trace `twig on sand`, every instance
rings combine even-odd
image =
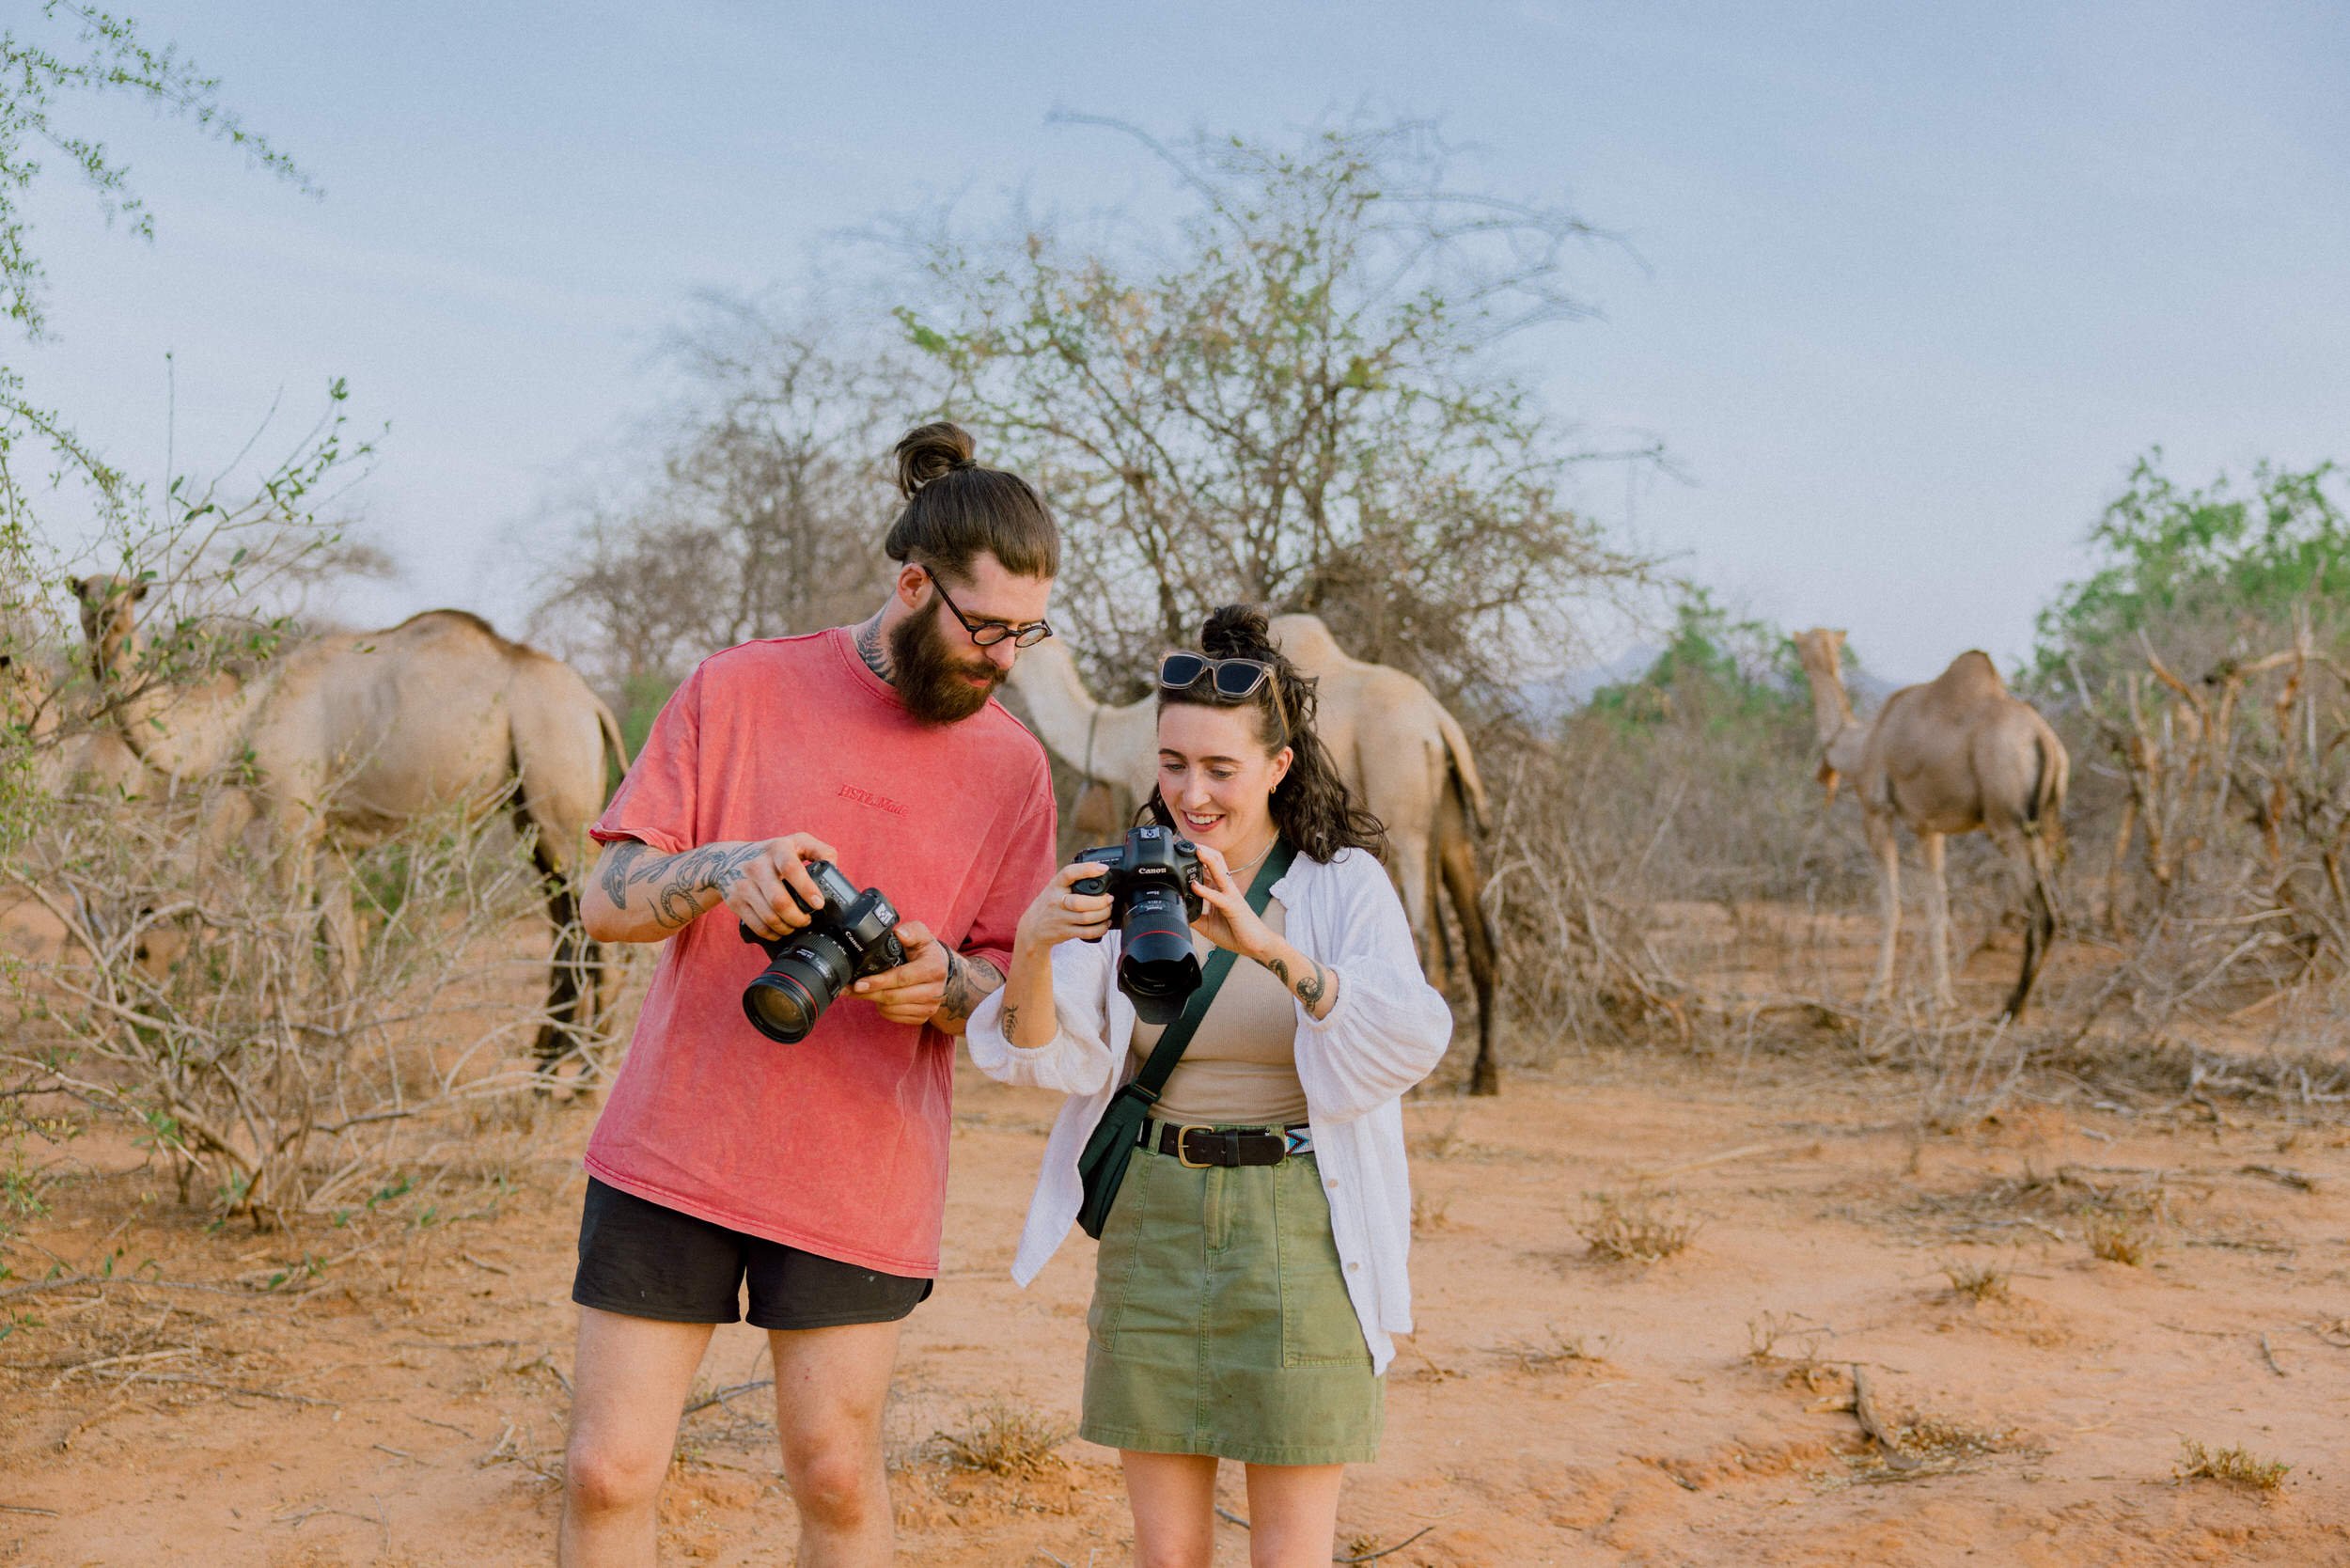
[[[1899,1449],[1876,1409],[1864,1368],[1857,1362],[1851,1364],[1854,1395],[1853,1405],[1855,1415],[1865,1435],[1874,1441],[1882,1452],[1888,1469],[1906,1471],[1915,1467],[1919,1461]]]
[[[52,1517],[60,1517],[59,1511],[25,1505],[19,1505],[0,1503],[0,1512]]]
[[[2281,1378],[2289,1375],[2277,1360],[2270,1345],[2268,1336],[2264,1333],[2260,1333],[2257,1337],[2260,1349],[2264,1359],[2271,1372]]]
[[[1431,1525],[1422,1527],[1418,1531],[1391,1546],[1352,1557],[1333,1557],[1334,1563],[1352,1564],[1371,1561],[1401,1550],[1431,1532],[1435,1527]]]
[[[1748,1144],[1713,1153],[1668,1167],[1640,1173],[1640,1180],[1654,1181],[1739,1160],[1760,1154],[1783,1152],[1798,1148],[1800,1144],[1779,1141]]]
[[[689,1416],[713,1405],[719,1404],[740,1394],[772,1387],[774,1379],[770,1378],[751,1381],[720,1388],[689,1403],[682,1413]]]
[[[1231,1513],[1217,1504],[1214,1510],[1217,1516],[1245,1529],[1252,1528],[1248,1520]]]

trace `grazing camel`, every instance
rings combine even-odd
[[[1895,690],[1867,725],[1856,719],[1839,673],[1844,632],[1814,628],[1793,638],[1810,682],[1823,759],[1817,775],[1832,801],[1841,777],[1850,776],[1862,807],[1869,842],[1878,863],[1883,927],[1880,956],[1869,996],[1881,996],[1892,981],[1900,912],[1897,819],[1916,835],[1928,878],[1928,921],[1935,999],[1950,1006],[1945,837],[1978,830],[1988,833],[2022,881],[2029,914],[2021,970],[2002,1013],[2020,1019],[2058,923],[2051,888],[2069,770],[2067,752],[2051,728],[2030,706],[2010,695],[1989,657],[1977,650],[1960,654],[1935,682]]]
[[[358,933],[348,879],[321,850],[326,839],[364,845],[416,817],[453,806],[483,810],[505,799],[546,881],[546,908],[556,932],[546,1021],[533,1049],[545,1069],[590,1037],[609,978],[602,949],[578,927],[575,879],[588,863],[586,830],[604,801],[606,759],[626,770],[627,757],[614,716],[574,671],[558,660],[502,638],[479,618],[459,610],[426,611],[384,631],[324,635],[296,647],[254,671],[227,670],[190,684],[138,683],[139,638],[134,608],[147,586],[102,575],[74,584],[100,687],[118,693],[115,713],[122,738],[145,764],[174,783],[201,777],[235,761],[250,772],[255,807],[270,835],[280,892],[299,910],[317,901],[327,925],[329,967],[339,988],[356,973]]]
[[[1489,803],[1461,727],[1419,681],[1398,669],[1355,659],[1343,651],[1318,617],[1297,614],[1272,619],[1273,639],[1306,673],[1318,679],[1318,731],[1346,783],[1388,829],[1390,876],[1396,881],[1431,980],[1442,987],[1449,948],[1438,906],[1439,889],[1450,896],[1480,1013],[1479,1047],[1469,1091],[1490,1095],[1499,1089],[1494,1045],[1497,943],[1483,911],[1472,835],[1489,821]],[[1157,778],[1154,698],[1118,708],[1097,702],[1088,692],[1069,652],[1050,640],[1024,653],[1010,675],[1047,746],[1092,783],[1131,791],[1136,801],[1148,800]]]

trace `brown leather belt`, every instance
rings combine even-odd
[[[1297,1123],[1278,1131],[1263,1128],[1225,1128],[1145,1120],[1138,1140],[1142,1147],[1174,1157],[1187,1168],[1273,1166],[1293,1154],[1311,1151],[1311,1138],[1308,1124]]]

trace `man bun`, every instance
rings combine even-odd
[[[950,421],[938,421],[916,427],[901,439],[894,451],[897,459],[897,485],[902,496],[910,499],[925,485],[948,473],[974,466],[974,441],[967,431]]]
[[[918,564],[959,579],[966,579],[974,557],[988,553],[1012,575],[1048,579],[1058,576],[1059,556],[1058,532],[1051,514],[1033,487],[1015,474],[977,464],[971,434],[955,423],[938,420],[911,429],[895,447],[897,486],[906,501],[885,538],[884,548],[890,560]]]

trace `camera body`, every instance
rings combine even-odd
[[[1131,828],[1121,844],[1088,849],[1074,858],[1105,866],[1104,874],[1079,879],[1072,885],[1073,893],[1112,896],[1111,919],[1122,933],[1117,983],[1134,1002],[1142,1021],[1159,1025],[1172,1023],[1202,979],[1190,926],[1203,908],[1196,885],[1202,875],[1195,846],[1169,828],[1153,824]]]
[[[741,926],[742,938],[765,949],[771,962],[743,993],[745,1016],[761,1034],[782,1043],[794,1043],[806,1038],[824,1011],[854,980],[904,964],[906,955],[894,931],[901,917],[886,897],[874,887],[859,891],[831,862],[807,861],[805,869],[822,895],[823,903],[813,911],[787,882],[785,888],[811,923],[773,941]]]

